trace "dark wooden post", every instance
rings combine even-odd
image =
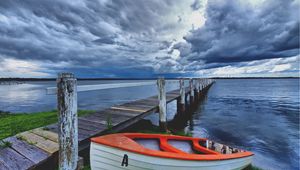
[[[190,90],[190,104],[192,105],[194,102],[194,89],[193,85],[194,87],[193,83],[193,79],[191,79],[189,80]]]
[[[59,128],[58,132],[59,140],[58,138],[59,146],[59,170],[74,170],[77,168],[78,154],[78,137],[77,102],[77,81],[72,73],[59,73],[57,80],[57,102],[58,108],[58,124]]]
[[[177,101],[177,112],[180,113],[184,113],[185,109],[185,90],[184,83],[184,79],[180,79],[179,81],[180,89],[180,97]]]
[[[199,97],[199,79],[195,79],[195,99],[198,103]]]
[[[199,100],[201,96],[201,79],[199,77],[198,81],[198,85],[197,89],[198,87],[198,93],[199,91],[198,96]]]
[[[160,130],[165,132],[166,131],[167,131],[167,122],[166,110],[167,112],[166,103],[166,95],[165,86],[165,82],[164,78],[159,78],[157,82],[158,89],[159,93],[158,95],[159,105],[159,122]]]

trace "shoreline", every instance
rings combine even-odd
[[[12,82],[12,81],[20,83],[26,81],[56,81],[56,78],[0,78],[0,85],[4,82]],[[300,77],[208,77],[211,79],[300,79]],[[157,78],[155,77],[153,78],[77,78],[77,80],[83,81],[102,80],[157,80]],[[164,78],[167,80],[177,80],[181,78],[182,77],[173,77],[175,78],[169,77],[171,78]],[[192,77],[186,77],[189,78],[194,78]]]

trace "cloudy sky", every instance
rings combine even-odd
[[[299,18],[300,0],[143,0],[5,0],[0,0],[0,77],[55,77],[57,73],[62,71],[73,72],[79,77],[155,77],[161,75],[168,77],[187,76],[299,76]]]

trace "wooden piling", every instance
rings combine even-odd
[[[193,79],[191,79],[189,80],[190,90],[190,104],[192,105],[194,102],[194,90]]]
[[[197,103],[199,99],[199,94],[198,83],[198,79],[194,79],[194,92],[195,90],[194,99]]]
[[[185,109],[185,90],[184,83],[184,79],[180,79],[179,81],[180,89],[180,98],[177,99],[177,112],[180,113],[184,113]]]
[[[166,103],[166,95],[165,86],[165,82],[164,78],[160,78],[157,80],[157,84],[159,95],[158,93],[159,107],[159,122],[160,130],[166,132],[167,130],[167,123],[166,110],[167,112]]]
[[[78,153],[78,125],[77,120],[78,122],[77,115],[77,81],[72,73],[60,73],[57,80],[57,88],[58,122],[58,132],[59,140],[58,138],[59,146],[59,170],[73,170],[77,169]]]

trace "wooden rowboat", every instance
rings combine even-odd
[[[234,148],[211,141],[204,138],[197,138],[169,135],[133,133],[120,133],[118,134],[113,134],[97,137],[91,139],[90,155],[91,167],[92,170],[104,169],[111,170],[127,169],[134,170],[142,169],[169,170],[223,170],[242,169],[250,164],[254,153]]]

